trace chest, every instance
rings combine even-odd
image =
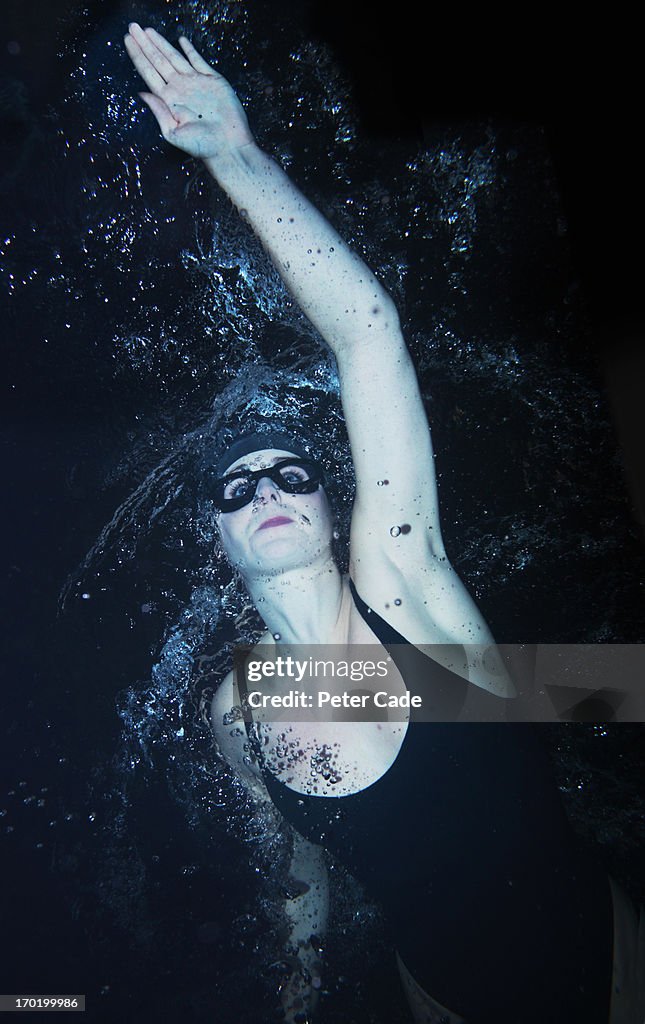
[[[398,756],[408,727],[407,722],[323,722],[273,723],[256,725],[264,767],[276,778],[294,792],[309,796],[342,797],[362,791],[377,781],[387,772]]]
[[[256,721],[254,725],[265,769],[290,789],[302,795],[333,797],[348,796],[368,788],[386,773],[398,756],[408,727],[407,717],[398,710],[394,715],[383,709],[381,721],[351,721],[346,718],[361,716],[360,709],[354,716],[346,707],[350,698],[360,701],[360,695],[369,691],[373,693],[384,685],[377,680],[343,677],[325,681],[324,687],[332,692],[337,702],[337,710],[328,705],[303,721]],[[335,654],[346,653],[357,676],[366,663],[388,663],[387,694],[401,696],[405,691],[405,684],[385,649],[361,617],[357,614],[348,617],[343,638],[333,637]],[[317,700],[318,692],[312,692],[312,702]]]

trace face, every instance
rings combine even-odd
[[[278,573],[295,568],[304,568],[325,557],[331,557],[332,518],[328,500],[322,487],[310,494],[290,494],[283,491],[267,476],[259,480],[254,498],[250,503],[233,512],[219,513],[217,522],[227,559],[246,577]],[[253,471],[271,467],[294,453],[271,449],[252,453],[231,464],[226,471],[226,475],[241,467]]]

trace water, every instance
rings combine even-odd
[[[6,768],[0,799],[0,838],[14,884],[7,899],[15,937],[3,969],[3,991],[86,991],[94,1020],[212,1020],[258,1021],[258,1006],[272,1005],[281,969],[279,901],[286,868],[285,842],[272,815],[257,819],[237,785],[215,760],[199,705],[225,671],[232,642],[255,637],[260,624],[216,550],[211,506],[196,496],[195,467],[205,446],[259,417],[303,426],[315,452],[324,426],[323,460],[335,479],[342,559],[352,490],[334,368],[246,228],[195,163],[167,149],[135,94],[139,86],[120,48],[126,20],[120,13],[77,7],[56,20],[59,85],[40,107],[20,99],[18,70],[2,94],[10,144],[0,184],[7,205],[0,242],[9,344],[4,439],[12,504],[6,511],[8,681],[3,698]],[[642,636],[642,551],[629,508],[605,398],[585,342],[589,332],[585,303],[570,264],[566,226],[540,126],[491,119],[426,127],[425,137],[367,132],[344,73],[312,34],[308,6],[279,19],[269,5],[219,2],[130,10],[127,15],[191,37],[237,86],[260,142],[276,155],[391,290],[400,311],[432,423],[447,549],[501,641],[638,642]],[[547,730],[573,823],[634,895],[645,897],[641,850],[645,817],[641,727],[568,727]],[[335,868],[325,1020],[405,1020],[389,970],[387,939],[377,911]]]

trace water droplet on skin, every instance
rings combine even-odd
[[[391,527],[389,532],[392,537],[397,537],[401,534],[401,530],[399,526],[395,526]]]

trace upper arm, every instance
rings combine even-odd
[[[352,553],[355,557],[384,558],[411,568],[444,554],[440,526],[434,458],[429,428],[414,367],[401,333],[394,305],[383,312],[383,320],[361,344],[348,345],[337,354],[341,394],[356,476],[356,496],[352,519]]]
[[[235,689],[233,672],[229,672],[216,691],[211,702],[210,715],[211,728],[219,750],[239,780],[258,804],[270,802],[270,797],[263,780],[261,771],[254,759],[249,756],[249,744],[244,722],[241,717],[231,721],[227,721],[233,710],[240,706],[240,699]]]
[[[326,928],[328,900],[328,883],[323,848],[306,840],[295,830],[291,828],[293,844],[290,872],[293,881],[304,884],[295,886],[293,894],[285,899],[285,910],[291,926],[291,939],[297,945],[313,933],[323,933]],[[230,724],[226,722],[226,718],[234,707],[239,706],[239,698],[234,685],[234,675],[231,671],[221,683],[212,700],[210,717],[212,730],[220,751],[257,804],[261,805],[272,802],[263,780],[261,770],[254,760],[248,758],[246,730],[241,719]]]
[[[374,332],[361,344],[350,344],[337,351],[341,393],[357,481],[351,530],[350,574],[362,598],[412,643],[488,645],[494,642],[487,625],[467,590],[447,558],[441,534],[435,468],[430,432],[414,367],[403,338],[394,305],[384,305],[382,322],[372,325]],[[475,684],[509,696],[514,690],[504,672],[498,673],[502,681],[478,669],[468,674]]]

